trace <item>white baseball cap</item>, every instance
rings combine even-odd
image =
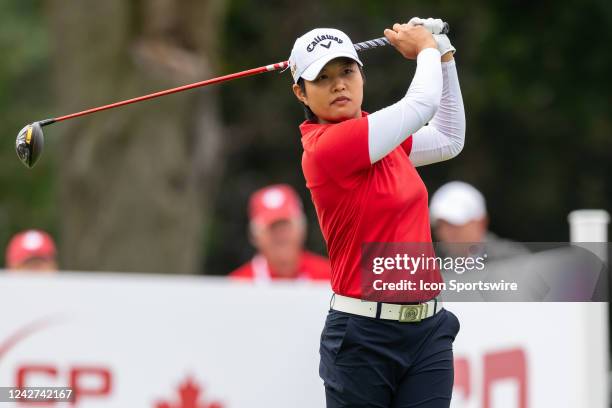
[[[363,64],[359,58],[352,42],[348,36],[340,30],[328,28],[316,28],[299,37],[295,42],[289,60],[289,65],[295,83],[297,83],[300,77],[310,81],[314,80],[325,65],[334,58],[343,57],[349,58],[357,62],[361,67]]]
[[[486,205],[484,197],[478,190],[468,183],[458,181],[454,181],[446,184],[439,188],[433,195],[430,201],[430,218],[433,225],[440,219],[455,225],[463,225],[471,221],[477,220],[481,219],[487,215]]]

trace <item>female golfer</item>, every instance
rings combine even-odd
[[[459,322],[452,313],[443,309],[435,291],[411,290],[407,302],[385,303],[365,300],[363,273],[360,268],[362,245],[369,243],[431,243],[426,189],[415,167],[449,159],[457,155],[463,147],[465,127],[463,104],[453,56],[454,49],[445,35],[433,35],[422,26],[423,20],[413,19],[409,24],[397,24],[383,33],[404,58],[417,60],[416,72],[406,95],[394,104],[368,115],[361,110],[364,81],[361,63],[348,36],[336,29],[315,29],[296,39],[289,61],[294,81],[293,92],[305,108],[307,119],[300,127],[303,147],[302,167],[327,246],[332,267],[332,303],[321,338],[320,355],[320,375],[324,381],[327,407],[385,407],[440,408],[449,406],[453,383],[452,343],[459,329]],[[420,278],[435,282],[441,281],[439,271],[424,271]]]

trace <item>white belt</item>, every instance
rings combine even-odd
[[[407,305],[388,303],[380,303],[380,319],[391,320],[402,322],[418,322],[423,319],[431,317],[441,310],[443,306],[442,302],[434,299],[427,302],[418,304]],[[377,318],[377,310],[378,302],[368,301],[364,301],[360,299],[334,294],[330,305],[331,309],[344,312],[373,318]]]

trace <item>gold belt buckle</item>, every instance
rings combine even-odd
[[[425,304],[411,305],[402,305],[400,309],[400,313],[399,322],[419,322],[426,316],[428,304],[424,303]]]

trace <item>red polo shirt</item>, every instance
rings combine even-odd
[[[330,265],[327,259],[314,253],[307,251],[303,251],[300,258],[298,270],[298,274],[294,277],[288,279],[308,280],[313,280],[330,281]],[[262,254],[257,254],[254,258],[229,274],[229,277],[235,279],[245,279],[259,281],[259,282],[280,279],[287,279],[283,277],[279,277],[269,266],[265,258]]]
[[[419,175],[409,159],[412,142],[411,137],[381,160],[372,165],[369,158],[367,113],[363,112],[362,117],[333,124],[319,124],[306,121],[300,127],[303,148],[302,169],[315,207],[322,232],[326,242],[331,264],[331,282],[334,293],[362,299],[362,283],[360,267],[362,244],[371,243],[431,243],[427,190]],[[405,294],[403,301],[424,301],[434,297],[440,292],[415,290]],[[439,270],[421,271],[418,278],[430,282],[442,282]]]

